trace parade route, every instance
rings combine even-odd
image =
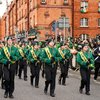
[[[67,78],[66,82],[66,86],[59,85],[58,83],[58,79],[59,73],[57,74],[56,89],[55,94],[56,92],[56,97],[53,97],[55,98],[49,96],[49,90],[47,95],[45,95],[43,91],[44,87],[44,81],[46,80],[41,77],[40,78],[40,84],[38,89],[33,86],[33,87],[30,85],[29,78],[30,73],[29,72],[30,72],[28,68],[28,80],[29,81],[24,81],[23,79],[19,80],[17,76],[16,78],[15,85],[16,85],[14,94],[14,98],[15,96],[14,100],[100,100],[100,85],[93,82],[93,78],[91,81],[91,93],[90,91],[91,95],[89,96],[85,95],[85,93],[81,94],[80,94],[78,90],[79,90],[80,80],[79,75],[74,73],[74,75],[71,71],[69,74],[69,78]],[[4,90],[0,89],[0,100],[5,100],[3,97]],[[11,100],[8,98],[7,98],[6,100]]]

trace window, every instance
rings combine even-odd
[[[86,18],[82,18],[80,21],[80,26],[83,27],[88,27],[88,19]]]
[[[100,14],[100,2],[99,0],[98,7],[98,11]]]
[[[68,4],[68,0],[64,0],[64,5],[67,5]]]
[[[87,40],[89,36],[88,34],[81,34],[80,37],[82,40]]]
[[[86,1],[82,1],[81,4],[81,8],[80,9],[81,13],[86,13],[88,9],[88,2]]]
[[[46,4],[46,0],[41,0],[41,4]]]
[[[98,25],[100,28],[100,17],[98,20]]]

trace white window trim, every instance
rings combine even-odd
[[[85,24],[89,22],[88,21],[86,18],[81,18],[80,21],[80,27],[87,27],[89,26]],[[86,23],[86,21],[87,21],[87,22]]]
[[[41,0],[41,3],[46,3],[46,0],[44,1]]]
[[[64,0],[64,3],[67,4],[68,2],[68,0]]]

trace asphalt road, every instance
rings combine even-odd
[[[43,94],[45,93],[43,92],[45,79],[44,80],[41,76],[40,78],[40,82],[39,87],[38,89],[33,86],[33,88],[30,84],[30,80],[29,79],[30,79],[29,75],[30,77],[30,72],[28,68],[28,80],[29,81],[24,81],[22,78],[20,81],[16,75],[15,85],[14,100],[100,100],[100,84],[94,83],[93,81],[93,77],[91,80],[91,95],[89,96],[85,95],[85,90],[83,94],[81,94],[79,93],[80,79],[80,75],[76,73],[70,72],[69,74],[69,78],[67,78],[66,83],[68,85],[64,86],[58,84],[58,79],[59,73],[57,74],[56,89],[55,94],[56,92],[56,97],[50,97],[49,94],[49,90],[47,95]],[[10,100],[9,98],[5,99],[3,96],[4,92],[4,90],[0,89],[0,100]]]

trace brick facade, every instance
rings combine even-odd
[[[15,29],[18,28],[18,31],[21,32],[24,30],[27,31],[29,31],[30,28],[35,28],[40,33],[39,38],[41,39],[45,39],[47,35],[50,36],[54,36],[55,32],[53,31],[52,30],[52,23],[56,21],[58,21],[62,14],[69,18],[70,30],[71,31],[66,30],[66,37],[69,36],[79,37],[82,34],[88,34],[88,36],[93,38],[100,34],[100,26],[98,26],[98,20],[100,17],[100,13],[98,13],[98,9],[99,3],[100,0],[68,0],[67,4],[64,4],[64,0],[44,0],[47,2],[43,3],[45,2],[42,3],[43,0],[13,0],[10,5],[8,9],[8,19],[9,25],[8,23],[9,29],[9,35],[11,35],[15,34]],[[81,2],[83,1],[87,1],[88,3],[87,12],[84,13],[80,12],[81,6]],[[81,18],[87,18],[88,20],[88,26],[84,27],[80,25],[80,22]],[[1,36],[4,36],[6,33],[6,25],[3,25],[3,27],[1,31],[1,34],[5,34]],[[1,20],[1,24],[5,24],[7,19],[5,15],[4,15]],[[59,33],[63,34],[64,32],[63,30],[59,29],[57,29],[57,33]],[[4,19],[5,17],[5,21]]]
[[[61,16],[62,12],[70,19],[70,25],[72,25],[72,5],[71,1],[73,0],[67,0],[69,1],[67,5],[65,4],[64,6],[64,0],[46,0],[46,3],[44,4],[41,3],[42,0],[14,0],[10,5],[8,11],[9,23],[8,27],[9,25],[9,35],[11,35],[15,34],[15,27],[17,27],[19,31],[20,32],[24,30],[26,30],[26,31],[30,29],[30,27],[35,28],[37,28],[39,33],[40,33],[40,38],[44,39],[45,38],[45,34],[47,33],[52,36],[55,33],[53,32],[52,31],[52,26],[51,28],[52,22],[53,22],[58,20]],[[5,34],[7,33],[3,33],[1,34]]]
[[[6,30],[6,20],[5,15],[7,14],[4,14],[2,18],[0,20],[0,40],[3,40],[5,36]]]
[[[99,34],[100,36],[100,27],[98,25],[98,18],[100,18],[100,13],[98,13],[98,9],[100,9],[98,7],[100,0],[83,0],[83,1],[87,1],[88,2],[88,6],[87,11],[86,13],[82,13],[80,12],[81,2],[82,0],[74,0],[74,37],[78,37],[82,34],[88,34],[90,38],[91,37],[94,38],[95,37]],[[88,20],[88,26],[86,27],[81,27],[80,22],[81,18],[87,18]]]

